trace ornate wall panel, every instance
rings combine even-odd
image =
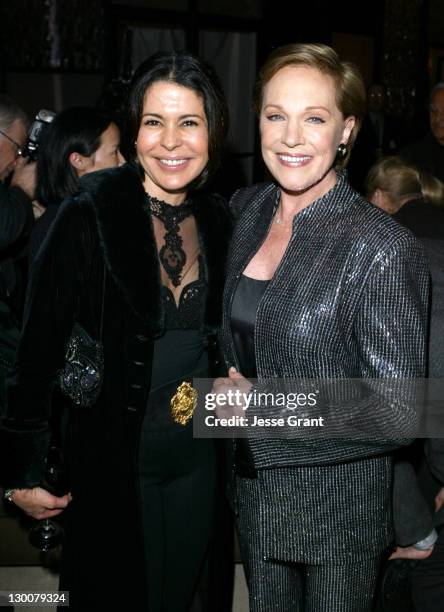
[[[5,67],[9,70],[44,70],[53,69],[59,71],[88,72],[102,71],[104,67],[105,53],[105,19],[104,0],[2,0],[0,11],[2,30],[2,55]]]
[[[381,71],[382,80],[387,89],[388,102],[389,110],[392,114],[406,118],[413,116],[417,105],[418,90],[421,86],[420,78],[423,56],[422,42],[423,32],[422,28],[424,4],[421,0],[386,0],[383,45],[383,51]]]

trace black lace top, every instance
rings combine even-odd
[[[162,303],[164,312],[163,324],[155,340],[151,381],[151,395],[155,393],[178,380],[182,380],[193,374],[206,376],[208,362],[205,339],[202,329],[204,320],[207,294],[207,283],[204,259],[200,251],[193,213],[193,202],[189,200],[178,206],[173,206],[147,196],[146,214],[151,214],[155,233],[159,245],[159,260],[162,281],[161,288]],[[155,419],[151,409],[150,420],[154,427]],[[166,415],[159,415],[158,421],[162,422]]]
[[[200,329],[203,325],[207,287],[202,256],[200,254],[198,258],[199,266],[199,275],[198,279],[187,284],[181,291],[178,305],[176,305],[176,301],[171,289],[162,284],[162,299],[165,312],[165,330],[180,329]]]
[[[147,194],[145,210],[152,218],[154,230],[159,247],[159,261],[161,269],[162,285],[162,298],[165,315],[163,330],[182,329],[200,329],[203,323],[207,286],[205,275],[204,264],[199,245],[198,237],[193,214],[195,205],[192,200],[185,200],[182,204],[175,206],[162,201]]]

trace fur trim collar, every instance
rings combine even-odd
[[[95,211],[99,236],[107,268],[135,313],[147,323],[152,330],[156,328],[161,317],[160,291],[154,289],[160,287],[160,277],[157,252],[151,220],[143,209],[145,194],[140,178],[136,170],[127,164],[119,168],[88,174],[82,180],[82,184],[87,190]]]
[[[89,199],[94,208],[100,240],[107,268],[133,310],[149,327],[154,332],[162,326],[163,310],[161,300],[159,263],[152,222],[143,207],[145,200],[145,192],[137,169],[127,164],[121,167],[89,174],[84,176],[81,181],[83,195]],[[206,326],[213,328],[220,324],[221,317],[221,297],[223,282],[225,259],[231,227],[231,220],[224,200],[218,196],[201,194],[195,197],[195,217],[205,261],[209,285],[208,292]]]

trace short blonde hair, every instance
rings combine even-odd
[[[380,159],[372,166],[366,178],[365,187],[367,198],[371,198],[377,189],[379,189],[387,194],[394,204],[401,206],[406,199],[411,199],[422,198],[435,205],[444,206],[444,184],[432,175],[422,171],[414,165],[407,162],[397,156],[388,156]]]
[[[290,44],[278,48],[271,53],[259,73],[255,88],[253,102],[256,113],[260,114],[262,105],[264,88],[278,71],[285,67],[295,65],[308,66],[332,77],[336,88],[336,104],[345,119],[351,116],[355,117],[355,123],[347,144],[347,154],[336,162],[338,167],[345,167],[348,162],[350,151],[355,141],[366,111],[366,95],[365,86],[360,71],[354,64],[341,61],[336,51],[327,45],[321,44]]]

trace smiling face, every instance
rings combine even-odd
[[[208,162],[208,126],[202,99],[193,90],[171,82],[159,81],[150,86],[145,93],[140,128],[137,136],[136,147],[138,159],[145,173],[144,186],[148,194],[171,204],[179,204],[185,199],[189,184],[201,174]]]
[[[333,167],[339,143],[347,143],[355,122],[353,117],[344,118],[336,103],[336,90],[333,78],[311,67],[300,65],[292,65],[280,69],[264,87],[260,121],[261,142],[263,159],[269,170],[284,192],[295,195],[307,193],[311,202],[320,197],[333,187],[336,181],[336,174]]]

